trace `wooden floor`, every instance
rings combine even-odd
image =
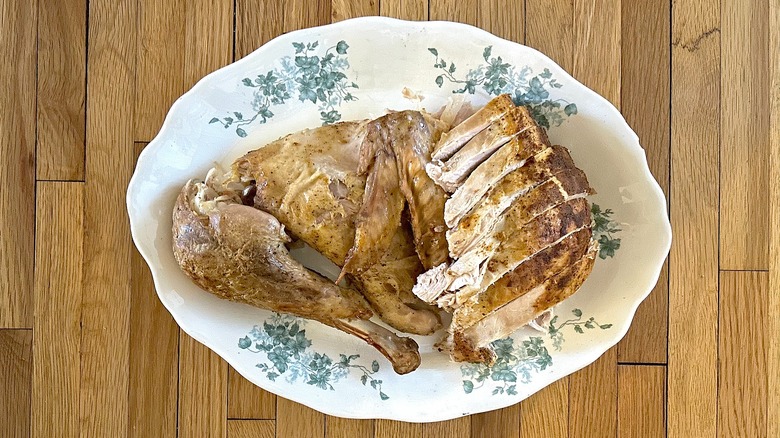
[[[780,437],[780,322],[780,0],[347,0],[0,0],[0,99],[0,362],[0,437],[355,437],[657,437]],[[362,15],[378,14],[415,20],[455,20],[477,25],[498,35],[542,50],[580,80],[618,106],[640,137],[655,175],[668,196],[675,239],[658,285],[639,310],[628,336],[593,365],[552,385],[521,404],[498,411],[435,424],[418,425],[389,421],[353,421],[326,416],[251,386],[218,357],[180,331],[156,298],[148,269],[131,244],[123,196],[138,153],[154,137],[171,103],[205,74],[240,58],[280,33]]]

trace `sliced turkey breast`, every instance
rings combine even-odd
[[[520,293],[513,299],[470,326],[462,330],[452,326],[449,336],[439,344],[440,349],[448,351],[453,359],[457,361],[482,362],[492,363],[495,355],[487,347],[492,341],[505,337],[530,322],[538,315],[575,293],[582,285],[592,270],[598,246],[593,242],[587,252],[578,260],[566,268],[529,290]]]
[[[469,140],[465,145],[446,161],[436,160],[426,166],[426,170],[433,180],[448,192],[453,193],[472,172],[479,165],[500,147],[515,137],[525,129],[535,126],[535,122],[525,107],[516,107],[511,109],[482,131]]]
[[[451,228],[456,226],[461,219],[476,205],[480,202],[483,196],[503,178],[510,173],[524,165],[527,160],[550,146],[546,135],[541,127],[533,126],[523,131],[504,145],[500,149],[481,164],[472,172],[463,184],[454,193],[446,203],[444,215],[446,224]]]
[[[514,104],[508,94],[502,94],[493,99],[480,109],[462,122],[443,134],[432,153],[432,159],[442,161],[447,159],[460,149],[464,144],[494,121],[498,119],[506,113],[509,109],[514,108]]]

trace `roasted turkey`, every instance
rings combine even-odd
[[[190,181],[181,191],[173,212],[174,255],[185,273],[204,289],[223,298],[315,320],[357,336],[383,352],[398,373],[412,372],[420,363],[416,343],[367,320],[375,314],[396,330],[425,336],[441,328],[440,308],[453,314],[452,322],[439,345],[453,360],[492,363],[491,342],[512,333],[578,290],[592,269],[596,247],[592,241],[590,207],[584,197],[592,193],[586,177],[564,147],[551,145],[543,129],[537,125],[527,108],[515,106],[509,96],[502,94],[474,113],[464,106],[446,108],[436,116],[422,111],[394,111],[375,119],[344,122],[291,134],[242,156],[226,172],[214,168],[203,182]],[[342,269],[335,284],[292,259],[286,246],[294,239],[303,241]]]

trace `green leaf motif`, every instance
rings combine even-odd
[[[236,136],[245,137],[248,133],[247,126],[254,124],[263,124],[274,117],[273,107],[286,104],[289,99],[296,98],[298,102],[309,102],[317,106],[323,125],[333,124],[342,119],[338,108],[345,102],[359,100],[351,91],[358,88],[358,84],[349,80],[346,70],[349,66],[347,55],[349,45],[344,39],[324,51],[320,46],[319,41],[309,42],[293,42],[294,53],[279,60],[279,66],[257,74],[254,78],[246,77],[239,80],[243,86],[252,89],[251,112],[243,111],[231,111],[227,117],[213,117],[208,124],[218,123],[225,128],[235,125]]]
[[[602,210],[600,206],[595,203],[591,205],[591,211],[593,218],[593,222],[592,226],[594,237],[599,244],[599,259],[613,258],[621,246],[621,239],[614,235],[622,230],[617,222],[611,216],[615,213],[610,209]]]
[[[491,343],[491,347],[496,357],[495,363],[491,367],[484,364],[461,364],[462,384],[464,393],[470,394],[484,386],[486,381],[494,382],[498,384],[492,391],[493,395],[504,394],[511,396],[518,395],[517,385],[530,383],[535,373],[544,371],[553,366],[553,357],[548,350],[545,339],[539,336],[532,336],[518,342],[511,337],[497,340]],[[561,350],[565,332],[564,328],[571,326],[576,333],[584,334],[583,326],[589,329],[598,329],[605,330],[611,328],[613,324],[599,324],[594,316],[582,321],[583,313],[579,308],[570,310],[573,317],[560,323],[560,315],[556,315],[551,319],[547,328],[547,333],[557,351]]]
[[[279,377],[284,376],[286,381],[292,384],[299,382],[325,390],[335,390],[334,384],[354,371],[358,372],[359,380],[364,386],[368,384],[378,393],[381,400],[386,400],[390,397],[382,391],[383,380],[375,378],[380,369],[379,361],[374,360],[367,366],[355,362],[361,357],[357,354],[338,354],[338,361],[334,361],[330,356],[311,350],[312,342],[306,336],[306,331],[303,327],[305,320],[286,315],[273,314],[273,316],[260,325],[254,327],[248,335],[239,338],[237,347],[255,353],[264,354],[266,361],[258,363],[256,367],[270,380],[274,381]],[[251,348],[253,341],[256,348]]]
[[[503,56],[493,56],[492,46],[488,46],[483,49],[482,56],[485,62],[470,69],[463,75],[457,75],[454,63],[448,64],[444,59],[439,57],[439,51],[433,48],[428,49],[435,57],[434,68],[440,70],[434,81],[439,88],[444,88],[447,83],[453,84],[452,94],[475,94],[479,87],[493,97],[503,93],[510,94],[516,106],[528,106],[534,119],[545,129],[560,126],[567,118],[577,114],[577,105],[560,97],[551,95],[551,90],[556,90],[563,87],[550,70],[546,68],[534,76],[531,66],[516,66],[504,61]]]

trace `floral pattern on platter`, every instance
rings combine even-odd
[[[247,137],[246,127],[254,123],[264,124],[275,115],[271,110],[272,107],[285,104],[287,100],[295,97],[302,102],[309,101],[317,106],[323,126],[334,123],[342,119],[338,109],[343,102],[358,100],[350,91],[359,87],[356,83],[348,80],[346,72],[350,66],[347,58],[348,44],[343,40],[318,55],[319,41],[305,43],[299,42],[291,43],[295,51],[294,56],[283,57],[279,62],[280,66],[266,72],[257,74],[254,78],[246,77],[242,79],[242,85],[253,90],[251,105],[252,115],[248,117],[239,111],[232,111],[226,116],[212,118],[208,124],[218,124],[227,129],[233,127],[238,137]]]
[[[617,222],[612,217],[614,212],[610,209],[601,210],[600,206],[595,203],[591,205],[591,210],[593,218],[593,233],[599,244],[599,257],[602,259],[613,258],[616,251],[620,249],[622,239],[614,237],[614,234],[622,231]]]
[[[264,353],[267,360],[256,365],[273,382],[282,375],[288,383],[303,381],[307,384],[325,390],[335,390],[333,384],[350,374],[353,370],[357,371],[364,386],[368,384],[378,392],[381,400],[386,400],[390,397],[382,391],[382,380],[373,377],[380,369],[379,363],[374,359],[369,366],[354,363],[361,357],[357,354],[339,354],[339,361],[334,361],[330,356],[309,350],[313,342],[306,337],[305,320],[288,315],[272,314],[274,315],[260,326],[256,325],[247,335],[239,339],[238,348],[255,353]]]
[[[496,355],[496,361],[492,366],[470,363],[461,365],[462,386],[465,393],[469,394],[482,387],[489,382],[496,382],[491,394],[517,395],[517,382],[524,384],[530,383],[534,374],[545,370],[553,365],[553,360],[548,350],[544,339],[540,336],[532,336],[515,344],[518,340],[508,337],[492,342],[491,346]],[[556,316],[551,319],[547,328],[547,334],[551,340],[556,351],[560,351],[564,342],[564,337],[561,330],[565,327],[572,326],[575,332],[582,334],[587,330],[597,329],[606,330],[611,328],[612,324],[600,324],[592,317],[583,321],[581,309],[572,309],[573,317],[556,326],[560,316]]]
[[[490,95],[496,96],[503,93],[509,93],[517,106],[528,106],[537,123],[547,129],[560,125],[569,117],[578,113],[576,104],[562,98],[550,99],[550,89],[563,88],[562,84],[555,79],[549,69],[545,68],[541,73],[534,75],[531,66],[517,67],[505,62],[501,56],[492,57],[492,45],[483,49],[485,63],[468,70],[464,76],[457,76],[459,71],[454,62],[448,62],[443,59],[436,48],[428,48],[429,52],[435,56],[435,62],[433,66],[441,72],[435,79],[436,85],[441,89],[447,81],[458,86],[451,92],[474,94],[479,86]]]

